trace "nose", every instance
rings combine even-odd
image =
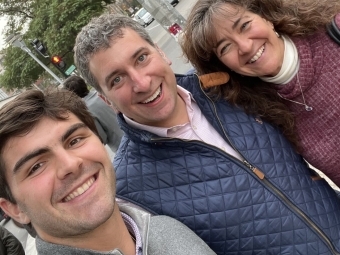
[[[251,39],[241,38],[240,39],[237,43],[238,45],[238,50],[240,55],[246,54],[250,52],[251,52],[252,48],[253,41]]]
[[[139,70],[135,70],[130,73],[130,77],[132,84],[132,86],[134,93],[138,93],[145,92],[149,91],[149,90],[151,86],[151,77],[143,72],[142,72]]]
[[[62,180],[68,177],[69,176],[76,176],[80,174],[83,161],[83,159],[78,156],[71,151],[65,149],[61,149],[58,153],[58,157],[56,157],[57,173],[57,175],[58,179]]]

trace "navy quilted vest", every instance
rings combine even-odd
[[[312,172],[303,160],[294,150],[278,129],[224,102],[214,102],[208,98],[200,88],[196,76],[190,76],[177,76],[178,83],[191,92],[202,111],[215,128],[244,158],[243,162],[230,156],[220,149],[202,142],[158,137],[148,132],[130,128],[120,116],[120,123],[125,134],[115,158],[114,164],[117,176],[117,196],[137,204],[156,214],[165,214],[180,220],[199,235],[218,254],[241,255],[256,254],[303,254],[313,255],[340,254],[340,204],[336,194],[324,180],[313,180],[311,176]]]

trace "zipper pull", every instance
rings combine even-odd
[[[245,159],[243,162],[248,168],[252,170],[252,171],[259,179],[263,180],[265,176],[264,173],[257,168],[253,166],[248,162]]]

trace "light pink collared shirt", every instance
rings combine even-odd
[[[164,137],[168,137],[184,139],[191,140],[197,140],[202,141],[210,145],[217,147],[222,150],[236,158],[242,160],[241,155],[230,146],[213,127],[207,120],[203,114],[195,101],[192,96],[190,92],[179,86],[177,86],[177,91],[180,97],[184,100],[189,119],[188,123],[182,125],[178,125],[168,128],[149,126],[138,123],[123,115],[126,121],[130,126],[153,133],[159,136]]]

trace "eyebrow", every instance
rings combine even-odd
[[[15,165],[13,169],[13,174],[17,174],[22,166],[28,161],[32,159],[33,158],[46,153],[50,151],[50,148],[46,147],[42,148],[40,148],[31,152],[29,152],[19,159]],[[69,127],[69,128],[64,134],[61,138],[61,142],[65,142],[68,138],[70,136],[77,130],[81,128],[86,128],[87,126],[83,123],[77,123]]]
[[[83,123],[77,123],[73,125],[64,133],[64,134],[61,139],[61,142],[65,142],[65,140],[67,140],[69,136],[70,136],[77,130],[81,128],[87,128],[87,126]]]
[[[238,25],[243,17],[241,17],[237,19],[232,26],[233,31]]]
[[[140,47],[140,48],[136,50],[133,54],[130,59],[134,59],[144,50],[148,48],[145,47]],[[107,77],[106,75],[105,82],[105,83],[108,88],[108,83],[110,79],[118,73],[118,71],[114,70],[116,71],[111,72]]]

